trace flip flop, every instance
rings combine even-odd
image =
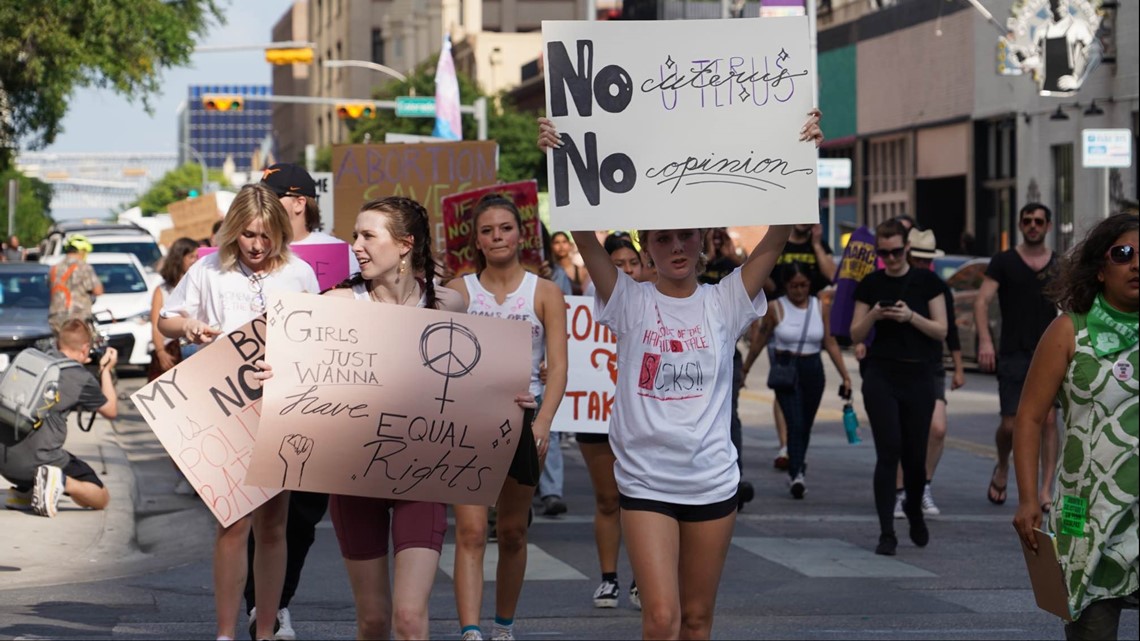
[[[996,464],[991,475],[991,479],[987,493],[987,498],[993,505],[1002,505],[1006,502],[1007,496],[1007,485],[998,486],[994,480],[998,467]],[[994,499],[996,495],[998,498]]]

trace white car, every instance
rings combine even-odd
[[[90,253],[85,260],[92,266],[104,287],[104,294],[96,298],[93,307],[93,313],[100,332],[108,337],[108,344],[119,351],[119,365],[146,366],[150,364],[151,338],[150,312],[153,293],[161,278],[148,273],[132,253]]]
[[[164,256],[164,251],[153,235],[143,228],[135,225],[115,224],[90,224],[72,223],[58,225],[49,234],[41,244],[40,262],[51,265],[61,262],[65,256],[64,247],[71,236],[77,234],[83,235],[92,244],[93,250],[90,254],[105,253],[129,253],[135,256],[147,273],[154,273],[157,263]]]

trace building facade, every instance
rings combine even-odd
[[[305,160],[305,146],[313,142],[311,132],[313,124],[308,105],[285,103],[272,103],[272,126],[277,160],[302,164]],[[308,18],[308,0],[297,0],[282,16],[272,29],[272,42],[305,42],[309,40]],[[310,65],[304,64],[274,65],[272,72],[273,94],[281,96],[309,96],[309,79],[314,73]]]
[[[269,85],[191,85],[188,89],[188,99],[179,133],[180,148],[189,148],[189,161],[198,162],[200,157],[209,168],[223,170],[229,160],[233,164],[232,169],[241,173],[258,169],[258,159],[268,147],[272,147],[272,111],[270,103],[256,98],[272,93]],[[209,111],[204,104],[208,96],[240,96],[243,100],[241,110]]]

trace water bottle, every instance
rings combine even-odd
[[[843,422],[849,444],[859,444],[861,440],[858,434],[859,424],[857,416],[851,402],[844,403],[843,414]]]

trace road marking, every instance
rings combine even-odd
[[[524,580],[529,581],[588,580],[585,575],[547,553],[535,544],[527,544],[527,566]],[[484,582],[495,582],[498,559],[498,546],[490,543],[486,547],[484,557]],[[439,564],[440,569],[454,580],[455,544],[443,544]]]
[[[813,578],[930,578],[938,576],[925,570],[885,556],[876,555],[871,551],[837,539],[817,538],[732,537],[733,544],[767,560]]]

